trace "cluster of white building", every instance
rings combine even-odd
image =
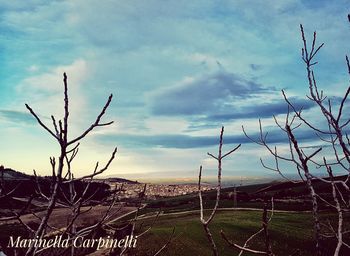
[[[169,197],[189,194],[198,191],[198,185],[194,184],[178,184],[174,185],[162,184],[148,184],[140,183],[136,184],[120,183],[115,183],[113,187],[122,190],[118,193],[121,198],[135,198],[141,196],[145,188],[145,195],[148,198],[165,197]],[[204,185],[200,188],[204,191],[209,190],[214,188],[208,185]],[[146,190],[145,187],[146,185]]]

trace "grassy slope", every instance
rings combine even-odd
[[[255,194],[258,191],[265,191],[270,196],[275,196],[275,192],[278,196],[276,198],[292,198],[296,195],[308,198],[308,192],[305,184],[301,183],[296,184],[289,182],[275,182],[271,183],[257,184],[238,187],[236,191],[248,193],[252,197],[263,197],[264,193]],[[198,193],[195,192],[190,194],[166,198],[160,198],[156,200],[151,200],[147,202],[148,204],[147,208],[142,211],[142,213],[153,211],[160,208],[165,212],[169,212],[191,210],[199,209]],[[300,211],[311,210],[311,206],[310,202],[288,200],[283,203],[275,201],[275,209]],[[221,194],[220,207],[224,208],[227,207],[234,207],[233,199],[228,199],[226,196],[234,191],[234,187],[230,187],[222,189]],[[216,197],[216,190],[212,190],[203,192],[204,208],[213,208]],[[263,203],[255,200],[245,201],[239,200],[237,206],[237,207],[250,208],[262,208]],[[329,186],[315,180],[314,183],[315,189],[321,193],[330,195]],[[285,194],[284,196],[278,194],[284,191],[287,193],[294,193],[294,195]],[[324,189],[328,186],[328,190]],[[322,202],[320,202],[320,206],[322,206]],[[341,179],[341,176],[337,178]]]
[[[161,208],[162,211],[167,212],[171,212],[191,210],[195,210],[199,209],[199,203],[198,194],[197,193],[181,196],[166,198],[159,199],[152,201],[148,201],[147,207],[141,212],[143,213],[156,211]],[[283,204],[279,203],[275,203],[275,209],[282,210],[289,210],[298,211],[307,210],[311,210],[311,207],[309,203],[292,202]],[[214,208],[216,196],[216,192],[211,191],[204,193],[203,198],[204,204],[204,208],[210,209]],[[257,208],[262,209],[264,203],[256,201],[252,201],[244,202],[240,201],[237,203],[237,207],[246,208]],[[234,207],[234,201],[231,199],[221,199],[219,205],[220,208],[230,208]],[[228,192],[222,192],[223,194]]]
[[[159,218],[149,233],[139,239],[137,248],[129,255],[152,255],[166,242],[172,231],[172,227],[176,226],[175,238],[163,254],[164,255],[180,255],[185,256],[204,255],[211,255],[211,250],[204,233],[198,218],[198,212],[179,216],[164,216]],[[312,216],[307,213],[275,213],[272,223],[270,225],[270,231],[273,250],[278,255],[287,255],[298,248],[302,251],[301,255],[311,255],[311,251],[307,248],[313,248],[312,239]],[[239,254],[237,250],[229,248],[221,238],[219,231],[224,230],[228,237],[235,241],[236,243],[243,244],[248,237],[261,228],[261,212],[257,211],[235,211],[225,212],[218,212],[211,225],[211,229],[220,251],[220,255],[234,255]],[[254,244],[254,249],[263,249],[261,237],[258,237]],[[148,224],[153,220],[143,220],[144,224]]]

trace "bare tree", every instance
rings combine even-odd
[[[224,130],[224,126],[222,126],[220,135],[219,144],[218,155],[216,156],[210,153],[207,154],[217,161],[218,167],[217,181],[216,196],[215,205],[211,212],[211,213],[207,219],[204,218],[204,208],[201,187],[202,169],[201,165],[199,171],[198,186],[198,190],[200,206],[200,220],[204,229],[205,233],[210,244],[212,248],[213,255],[218,256],[218,250],[209,227],[210,222],[212,221],[217,211],[219,205],[221,189],[221,184],[222,164],[222,160],[227,156],[231,154],[237,150],[241,145],[241,143],[233,149],[223,155],[222,151],[223,141]]]
[[[99,167],[99,163],[97,162],[92,172],[79,178],[75,178],[71,166],[73,160],[78,153],[79,147],[79,142],[95,128],[111,125],[113,121],[102,124],[101,120],[110,104],[113,96],[111,94],[99,114],[91,125],[77,137],[72,139],[68,139],[69,131],[69,102],[67,77],[65,73],[63,74],[64,94],[64,113],[63,120],[56,121],[55,117],[51,116],[52,123],[54,129],[50,129],[41,119],[27,103],[26,107],[41,127],[47,131],[56,141],[59,145],[60,151],[57,164],[55,156],[50,158],[50,163],[52,168],[51,187],[50,194],[46,195],[41,191],[39,182],[37,182],[37,186],[39,194],[48,201],[45,215],[40,218],[40,224],[36,230],[31,230],[32,236],[39,239],[43,238],[47,231],[50,227],[48,223],[51,215],[57,204],[58,205],[71,208],[72,216],[63,233],[68,233],[74,236],[81,235],[86,235],[98,227],[108,218],[115,203],[115,195],[106,212],[96,224],[77,231],[75,223],[78,216],[82,214],[81,207],[90,199],[86,197],[92,180],[95,176],[104,172],[110,165],[114,159],[117,152],[117,148],[114,149],[108,161],[103,167]],[[86,187],[81,194],[78,194],[75,188],[75,182],[88,180]],[[27,250],[26,255],[34,255],[38,253],[38,249],[32,246]],[[74,249],[72,249],[71,254],[74,255]],[[68,194],[65,190],[68,185]],[[59,195],[62,195],[64,199],[61,199]],[[34,170],[35,177],[36,174]]]
[[[86,137],[90,132],[96,128],[111,125],[114,121],[105,123],[101,121],[112,100],[112,93],[108,98],[105,104],[93,123],[84,131],[78,136],[72,139],[68,139],[69,123],[69,102],[67,77],[65,73],[63,74],[64,94],[64,115],[62,120],[57,120],[53,115],[51,118],[53,129],[51,129],[46,125],[35,111],[26,103],[26,107],[42,128],[44,128],[55,140],[59,144],[60,152],[58,159],[50,156],[51,174],[48,178],[41,178],[34,169],[33,184],[35,188],[35,194],[31,195],[22,209],[18,211],[12,211],[12,216],[2,217],[0,221],[18,221],[27,230],[29,237],[38,240],[58,234],[63,237],[67,238],[71,241],[78,237],[94,237],[102,231],[112,233],[114,238],[122,239],[126,236],[142,236],[151,230],[152,226],[145,230],[135,235],[135,226],[138,221],[138,215],[141,209],[146,205],[142,203],[144,198],[146,189],[146,183],[140,196],[135,218],[132,219],[129,224],[119,230],[108,225],[116,214],[123,206],[118,203],[118,194],[123,188],[115,189],[111,195],[100,201],[100,205],[107,204],[106,210],[93,224],[85,225],[77,224],[80,217],[93,209],[90,200],[94,198],[100,190],[92,188],[94,177],[106,171],[116,156],[117,148],[114,149],[106,164],[101,167],[98,161],[91,173],[75,178],[72,164],[79,151],[80,141]],[[14,255],[23,254],[30,256],[35,255],[76,255],[84,253],[88,253],[83,249],[74,247],[53,249],[49,247],[37,248],[32,242],[26,251],[14,249]],[[50,219],[57,207],[67,209],[67,221],[64,226],[56,227],[50,224]],[[4,169],[2,165],[0,168],[0,199],[10,198],[19,187],[19,185],[8,190],[4,181]],[[31,204],[34,197],[40,198],[40,200],[46,201],[46,209],[43,215],[36,212],[30,209]],[[26,214],[31,214],[39,223],[36,228],[21,219]],[[175,231],[174,227],[172,234],[169,238],[159,249],[154,255],[159,255],[168,246],[174,237]],[[120,250],[113,249],[109,251],[109,255],[124,255],[128,248],[124,248]],[[43,180],[50,181],[49,189],[43,185]],[[154,221],[156,222],[157,216]]]
[[[301,53],[304,64],[305,62],[309,93],[307,97],[315,106],[319,111],[319,116],[323,117],[323,121],[317,120],[317,124],[305,115],[302,108],[298,109],[286,95],[285,91],[282,90],[282,94],[288,108],[288,111],[283,124],[274,116],[275,123],[286,135],[289,145],[289,150],[288,154],[283,154],[279,152],[276,146],[273,147],[268,144],[268,132],[264,133],[260,119],[259,123],[260,136],[256,139],[251,138],[246,132],[243,127],[244,134],[252,141],[266,148],[274,158],[275,166],[268,166],[261,158],[261,163],[265,168],[275,171],[287,179],[280,167],[280,162],[284,162],[292,164],[296,169],[300,177],[305,183],[308,189],[312,204],[312,208],[314,227],[315,250],[317,255],[322,255],[324,250],[326,250],[323,240],[327,238],[335,238],[337,241],[334,247],[333,255],[340,255],[342,246],[350,248],[348,244],[344,240],[344,234],[348,232],[344,230],[344,217],[343,212],[349,210],[349,198],[350,192],[349,188],[350,174],[350,141],[348,135],[350,120],[345,105],[348,104],[348,98],[350,91],[350,85],[346,90],[344,96],[338,100],[326,96],[323,91],[319,89],[314,71],[314,66],[318,63],[315,59],[318,53],[324,44],[316,45],[317,35],[314,31],[311,46],[308,45],[303,26],[300,25],[301,34],[303,45]],[[327,224],[321,223],[319,213],[320,203],[325,204],[336,210],[337,215],[336,228],[330,220]],[[316,134],[318,141],[317,146],[307,147],[303,146],[301,139],[298,138],[297,130],[302,128],[309,129]],[[315,187],[316,181],[328,185],[332,192],[332,198],[325,198],[319,193]],[[335,169],[339,173],[346,174],[345,178],[341,179],[334,177],[333,172]],[[346,60],[347,70],[350,76],[350,68],[349,59],[346,55]],[[331,232],[323,232],[322,225]],[[321,157],[321,152],[325,152]],[[314,173],[321,173],[317,175]]]

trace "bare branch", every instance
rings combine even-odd
[[[84,132],[81,135],[74,139],[68,142],[67,141],[67,145],[70,145],[75,143],[76,142],[77,142],[83,138],[91,131],[96,127],[100,126],[104,126],[109,125],[113,123],[113,121],[107,123],[101,124],[100,125],[100,121],[102,117],[105,113],[105,112],[109,106],[112,99],[113,95],[111,94],[108,99],[102,110],[98,116],[97,117],[94,123]]]
[[[171,242],[174,236],[175,232],[175,227],[174,227],[171,235],[167,242],[153,255],[155,256],[159,255],[167,246],[168,248],[168,246]]]
[[[58,136],[57,138],[55,134],[55,133],[52,132],[41,120],[38,116],[28,104],[25,104],[26,107],[29,111],[35,118],[40,125],[41,126],[48,132],[56,139],[59,140]]]
[[[240,144],[233,149],[228,152],[222,156],[222,159],[236,151],[239,147],[240,149],[241,144]]]
[[[266,255],[270,255],[266,252],[262,251],[254,250],[240,246],[241,245],[236,244],[227,238],[224,232],[221,229],[220,233],[223,239],[232,247],[238,249],[242,251],[249,252],[255,254]]]
[[[113,152],[110,158],[107,163],[103,168],[98,171],[95,169],[94,173],[77,178],[71,180],[65,181],[62,182],[65,183],[70,183],[74,181],[86,179],[93,177],[102,173],[106,170],[107,170],[109,166],[112,162],[115,157],[115,156],[117,152],[117,147],[116,147]],[[98,166],[97,164],[96,166]]]

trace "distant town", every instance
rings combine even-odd
[[[109,185],[113,191],[114,189],[121,190],[118,194],[121,199],[125,198],[136,198],[140,196],[144,189],[146,184],[145,196],[149,199],[153,199],[161,197],[169,197],[189,194],[198,191],[198,184],[162,184],[140,183],[117,182],[110,180],[104,182]],[[212,190],[214,186],[206,184],[203,184],[201,187],[202,191]]]

